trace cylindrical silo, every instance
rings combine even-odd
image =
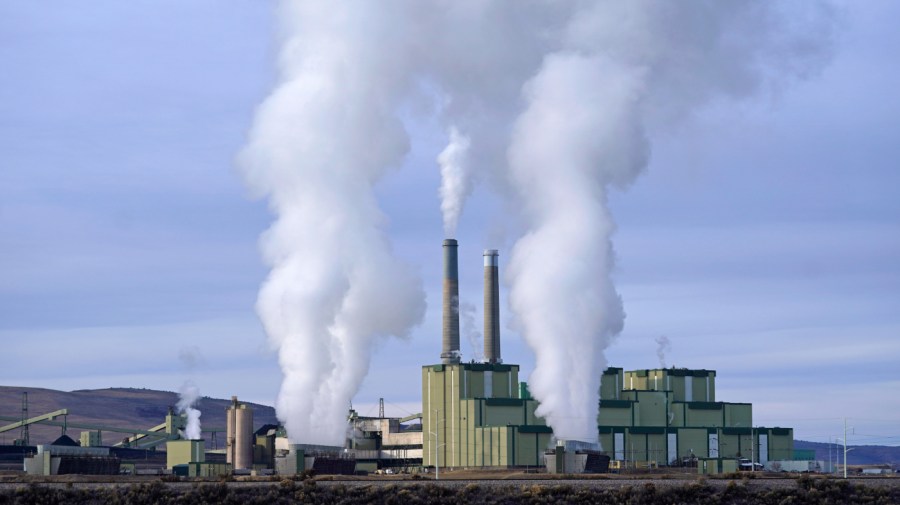
[[[501,363],[499,307],[499,254],[497,250],[491,249],[484,251],[484,357],[487,363]]]
[[[253,411],[248,405],[239,403],[236,397],[232,396],[232,404],[227,408],[226,425],[227,446],[226,451],[226,462],[232,464],[232,469],[251,469],[253,462]]]
[[[441,359],[444,364],[456,364],[460,362],[459,321],[458,251],[458,242],[453,239],[446,239],[443,243],[444,266],[443,285],[443,318]]]

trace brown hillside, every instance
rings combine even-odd
[[[92,390],[80,390],[68,392],[47,389],[0,386],[0,416],[12,417],[18,420],[21,416],[22,392],[28,392],[30,417],[65,408],[69,411],[67,423],[90,424],[120,428],[147,429],[164,422],[169,406],[174,406],[178,400],[178,393],[145,389],[115,388]],[[202,397],[197,408],[201,411],[201,424],[202,428],[215,427],[224,431],[226,423],[225,410],[231,400]],[[61,427],[32,424],[30,428],[31,445],[50,443],[62,433]],[[250,403],[254,411],[254,429],[277,421],[273,407]],[[109,431],[103,431],[103,445],[113,445],[128,434]],[[20,437],[20,430],[16,429],[0,434],[0,444],[11,444],[14,439]],[[83,428],[70,427],[66,433],[77,441]],[[222,449],[225,439],[223,432],[217,435],[216,445]],[[209,448],[213,448],[210,434],[204,433]],[[9,424],[13,421],[0,420],[0,427]]]

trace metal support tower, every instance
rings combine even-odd
[[[22,403],[22,418],[21,416],[22,423],[21,434],[21,438],[23,445],[28,446],[30,445],[29,425],[25,422],[29,419],[28,410],[28,396],[27,392],[23,392]]]

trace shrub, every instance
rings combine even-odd
[[[608,487],[594,487],[587,485],[550,485],[530,484],[515,486],[493,484],[489,486],[473,483],[457,486],[413,483],[382,485],[347,486],[339,484],[332,486],[319,486],[310,478],[301,483],[286,477],[278,484],[261,482],[255,487],[234,487],[225,482],[196,484],[189,488],[171,486],[160,481],[118,488],[79,489],[67,486],[53,487],[36,483],[16,490],[0,490],[0,504],[100,504],[190,504],[194,503],[247,505],[301,503],[324,503],[336,505],[378,503],[395,504],[446,504],[465,503],[475,505],[491,503],[512,504],[518,503],[539,504],[571,503],[576,504],[600,503],[638,505],[691,503],[696,505],[763,504],[870,503],[877,504],[900,503],[900,486],[869,487],[842,480],[815,478],[797,479],[796,487],[767,489],[762,485],[748,486],[745,480],[730,481],[724,486],[711,486],[703,480],[683,485],[674,485],[646,482],[634,486]]]

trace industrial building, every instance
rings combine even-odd
[[[214,477],[231,474],[233,469],[230,463],[206,461],[205,440],[174,440],[166,443],[166,454],[167,468],[175,475],[190,477]]]
[[[109,448],[89,447],[83,447],[66,435],[63,435],[50,444],[36,446],[36,455],[24,458],[24,471],[30,475],[87,474],[94,474],[117,475],[120,470],[120,459],[111,453]]]
[[[712,370],[692,370],[681,368],[624,371],[620,368],[610,367],[603,373],[600,392],[599,433],[601,446],[613,459],[626,465],[657,466],[697,464],[701,460],[713,460],[747,458],[764,465],[770,460],[789,460],[793,458],[793,429],[777,427],[754,427],[752,420],[752,405],[748,403],[733,403],[716,401],[715,390],[716,372]]]
[[[378,417],[359,416],[357,412],[351,409],[348,419],[353,435],[347,440],[347,448],[353,451],[356,461],[356,471],[371,473],[387,471],[391,473],[412,472],[417,471],[422,465],[423,449],[422,414],[418,413],[402,418],[385,417],[383,400],[381,398]]]
[[[356,473],[356,460],[354,454],[342,447],[310,444],[293,444],[284,436],[276,438],[276,445],[275,470],[277,474],[284,475],[298,474],[308,470],[318,474],[328,474],[351,475]]]
[[[425,438],[423,464],[427,466],[452,467],[532,467],[543,466],[543,454],[551,442],[552,431],[543,420],[535,415],[536,401],[520,394],[524,390],[518,380],[519,365],[481,363],[436,364],[423,367],[423,434]]]
[[[278,427],[271,425],[266,425],[254,432],[253,427],[253,410],[250,405],[238,401],[237,397],[233,396],[230,404],[226,409],[226,446],[224,451],[205,451],[204,440],[175,440],[167,442],[167,468],[177,475],[210,477],[219,475],[235,473],[267,473],[274,469],[275,443]],[[219,457],[214,461],[206,461],[207,454]],[[224,452],[224,462],[220,459]]]
[[[226,449],[207,449],[205,440],[184,440],[185,416],[176,414],[170,406],[161,423],[150,428],[141,429],[68,421],[69,411],[63,408],[43,415],[28,416],[27,394],[23,394],[22,417],[17,421],[0,428],[0,433],[21,429],[22,435],[12,447],[0,447],[5,469],[24,468],[29,474],[50,475],[70,473],[89,474],[146,474],[171,473],[188,476],[215,476],[237,472],[267,472],[274,467],[275,426],[265,425],[260,433],[253,433],[253,411],[250,405],[239,403],[235,397],[227,408],[227,428],[204,426],[204,433],[211,434],[214,442],[216,432],[225,432],[228,440]],[[62,435],[52,443],[32,446],[28,442],[28,427],[39,424],[61,427]],[[104,432],[132,434],[109,445],[104,444]],[[66,429],[82,428],[78,442],[66,436]],[[11,420],[1,416],[0,420]]]
[[[519,365],[502,363],[500,347],[498,252],[490,249],[484,252],[484,363],[462,363],[460,359],[458,293],[458,245],[456,240],[444,240],[442,363],[424,366],[422,372],[423,466],[436,468],[483,467],[501,468],[516,467],[539,467],[544,465],[544,452],[551,444],[552,431],[541,418],[535,416],[536,402],[527,393],[527,387],[518,381]]]

